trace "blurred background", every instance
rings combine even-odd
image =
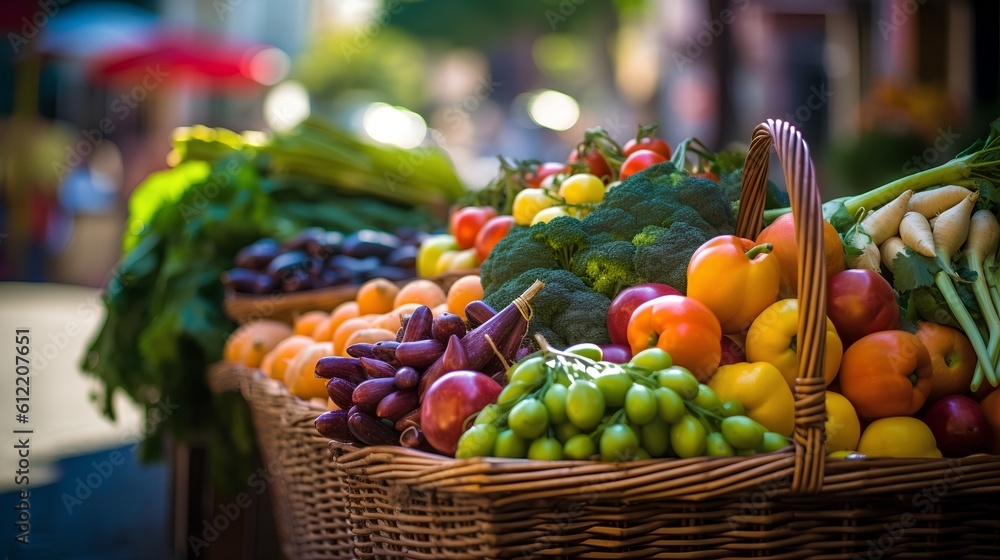
[[[130,193],[151,173],[171,166],[173,129],[198,124],[235,130],[286,130],[315,115],[363,139],[408,148],[431,144],[444,147],[466,187],[481,188],[498,174],[498,156],[563,162],[587,129],[600,126],[621,142],[633,137],[638,124],[659,123],[659,135],[672,144],[693,135],[715,150],[747,142],[755,125],[768,117],[789,120],[803,131],[818,167],[824,199],[865,191],[892,179],[943,163],[985,133],[1000,109],[1000,4],[995,0],[508,0],[502,3],[450,0],[4,0],[0,20],[0,281],[59,284],[59,288],[13,290],[0,283],[0,325],[21,325],[25,318],[60,351],[40,382],[35,421],[40,422],[33,474],[34,556],[41,558],[183,558],[194,552],[185,540],[202,522],[179,497],[198,481],[172,478],[164,464],[139,462],[134,444],[151,430],[138,407],[119,394],[117,422],[110,424],[86,398],[95,385],[78,374],[79,356],[102,320],[99,294],[121,253]],[[255,503],[243,519],[244,532],[227,531],[203,558],[271,558],[277,556],[266,505]],[[85,483],[120,451],[126,459],[114,471],[127,474]],[[82,330],[66,336],[66,310],[75,310]],[[2,454],[4,473],[17,461],[5,443]],[[11,544],[16,533],[5,518],[0,537]],[[0,499],[13,496],[10,480],[0,483]],[[15,559],[26,549],[7,548]]]
[[[150,172],[167,167],[172,128],[197,123],[236,130],[287,129],[313,113],[362,136],[410,148],[430,140],[445,147],[469,187],[482,186],[497,173],[496,155],[561,161],[587,128],[601,126],[624,141],[640,123],[656,122],[671,144],[693,134],[715,149],[747,140],[754,125],[767,117],[782,117],[799,125],[812,147],[829,197],[867,189],[886,179],[941,163],[984,133],[987,121],[998,113],[999,6],[992,0],[855,0],[812,2],[781,0],[614,0],[510,0],[502,5],[456,0],[174,0],[168,1],[8,0],[0,16],[5,42],[0,51],[0,227],[0,279],[102,285],[117,255],[129,192]]]

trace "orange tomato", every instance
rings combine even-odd
[[[906,331],[892,330],[870,334],[853,343],[844,354],[839,374],[841,392],[854,406],[859,416],[867,420],[898,416],[909,416],[915,414],[926,401],[932,387],[932,364],[929,352],[917,336]]]
[[[708,380],[718,367],[722,356],[721,340],[722,334],[720,322],[708,307],[695,299],[677,295],[667,295],[650,300],[637,307],[631,317],[627,328],[628,342],[634,355],[647,348],[658,347],[670,354],[674,364],[687,368],[702,382]]]

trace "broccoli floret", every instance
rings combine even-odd
[[[556,257],[562,268],[569,269],[574,255],[584,246],[587,239],[587,233],[582,228],[579,220],[572,217],[564,216],[555,218],[547,223],[536,224],[530,228],[532,238],[536,241],[546,243]]]
[[[632,242],[616,240],[612,238],[602,242],[591,242],[573,258],[572,272],[581,278],[596,291],[612,298],[623,288],[637,283],[633,262],[635,247]],[[610,238],[611,234],[599,234],[593,240],[606,236]]]
[[[609,207],[601,205],[596,208],[581,222],[581,226],[585,232],[591,235],[608,234],[618,240],[627,241],[640,231],[643,226],[635,217],[620,208]]]
[[[705,231],[713,236],[725,233],[731,233],[736,227],[731,205],[725,190],[717,183],[709,179],[699,178],[689,176],[674,185],[673,192],[675,196],[674,203],[678,205],[688,207],[696,211],[714,231]],[[674,217],[673,221],[687,221]]]
[[[547,269],[559,269],[560,264],[556,256],[547,243],[534,239],[530,228],[522,227],[515,227],[493,247],[488,258],[482,263],[480,273],[485,293],[493,292],[525,271],[538,268]]]
[[[541,333],[552,346],[561,348],[581,342],[608,343],[607,316],[611,301],[605,296],[588,288],[579,277],[567,270],[533,269],[524,272],[495,291],[486,295],[484,301],[496,309],[502,309],[522,293],[536,280],[541,280],[545,285],[531,303],[534,313],[529,325],[527,335],[532,341],[535,333]]]
[[[638,224],[666,226],[682,221],[698,227],[706,227],[708,234],[715,235],[733,231],[735,224],[732,209],[725,190],[718,184],[708,179],[696,178],[684,173],[674,171],[672,164],[664,163],[649,168],[629,178],[619,186],[609,190],[603,203],[590,215],[584,219],[583,228],[588,229],[587,221],[597,214],[616,208],[631,214]],[[693,220],[691,210],[702,218],[701,222]],[[677,217],[676,212],[684,212]]]
[[[699,229],[684,222],[677,222],[666,228],[655,226],[647,226],[633,241],[636,247],[633,263],[637,275],[643,283],[650,282],[667,284],[686,294],[686,275],[687,265],[696,249],[708,240],[709,236]]]

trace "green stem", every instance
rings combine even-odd
[[[1000,354],[1000,318],[990,293],[985,272],[982,265],[983,260],[979,254],[967,253],[967,265],[977,276],[972,286],[975,297],[986,322],[989,334],[987,349],[992,360],[989,365],[995,368]]]
[[[940,271],[935,276],[935,283],[942,294],[953,315],[959,323],[972,344],[979,361],[985,364],[991,364],[990,355],[974,321],[958,295],[950,276],[945,271]],[[992,386],[997,386],[996,371],[991,367],[984,367],[985,376]]]
[[[763,243],[755,246],[745,253],[748,259],[752,260],[760,254],[766,254],[771,253],[773,249],[773,245],[770,243]]]
[[[787,214],[791,212],[791,207],[784,207],[786,208],[768,209],[764,210],[763,215],[763,219],[766,224],[772,222],[781,216]]]
[[[928,169],[893,181],[871,191],[850,198],[844,203],[849,214],[853,215],[860,207],[871,208],[876,208],[890,202],[907,190],[919,191],[932,186],[943,184],[949,184],[969,178],[971,174],[971,169],[968,162],[975,154],[955,159],[940,166]]]

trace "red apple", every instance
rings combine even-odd
[[[427,391],[422,401],[420,418],[421,426],[427,440],[434,449],[449,456],[454,456],[459,439],[464,431],[466,419],[479,412],[488,404],[495,402],[502,390],[501,386],[488,376],[480,372],[461,370],[446,374],[434,382]]]
[[[962,457],[973,454],[989,452],[993,443],[993,430],[981,406],[973,399],[960,395],[951,395],[940,399],[929,406],[923,414],[922,418],[934,435],[938,448],[945,457]]]
[[[474,244],[479,262],[485,261],[492,249],[502,238],[506,236],[514,224],[514,220],[513,216],[503,215],[505,216],[496,216],[488,220],[479,231],[476,237]]]
[[[497,215],[496,210],[491,207],[486,206],[482,207],[469,207],[463,208],[453,213],[450,220],[450,231],[455,237],[458,248],[462,250],[472,248],[474,245],[477,235],[486,222]]]
[[[607,345],[600,345],[603,355],[603,361],[619,364],[627,363],[632,357],[632,353],[630,348],[628,345],[618,344],[609,344]]]
[[[915,335],[920,339],[930,354],[932,365],[932,384],[926,403],[931,403],[948,395],[963,395],[967,393],[974,375],[977,359],[973,346],[964,333],[954,328],[927,321],[919,321]],[[987,382],[982,385],[989,386]]]
[[[607,323],[610,339],[613,344],[628,345],[627,326],[634,310],[647,301],[666,295],[683,295],[676,289],[666,284],[648,283],[627,288],[618,293],[611,303],[608,314]]]
[[[846,349],[852,343],[869,334],[880,331],[897,329],[900,321],[900,314],[895,294],[890,284],[877,272],[865,269],[848,269],[834,275],[828,280],[827,313]]]

